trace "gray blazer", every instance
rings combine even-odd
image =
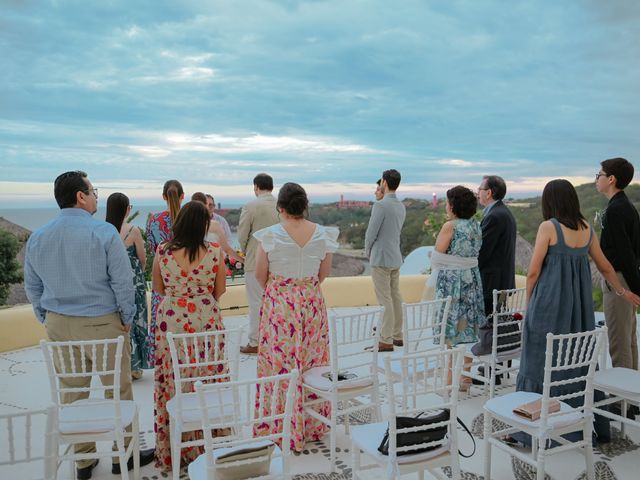
[[[365,237],[365,253],[369,258],[371,267],[380,267],[399,268],[403,262],[400,247],[400,235],[406,214],[405,207],[397,198],[396,193],[387,193],[382,200],[374,203]]]

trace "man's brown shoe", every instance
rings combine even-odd
[[[258,346],[252,346],[248,344],[240,348],[240,352],[244,354],[248,354],[252,355],[258,353]]]
[[[383,342],[379,342],[378,345],[378,350],[379,352],[383,352],[394,351],[394,347],[392,343],[388,344]],[[374,348],[371,346],[365,348],[365,351],[370,351]]]
[[[395,340],[394,338],[393,343],[394,346],[403,347],[404,344],[402,339],[400,340]]]

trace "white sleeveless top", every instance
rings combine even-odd
[[[260,243],[263,249],[267,254],[269,262],[269,272],[288,278],[300,278],[313,277],[318,275],[320,264],[327,254],[335,252],[339,246],[337,240],[339,233],[338,227],[325,227],[317,224],[314,232],[309,241],[302,247],[295,243],[280,223],[257,231],[253,235]]]

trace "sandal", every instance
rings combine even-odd
[[[459,387],[459,391],[462,392],[468,392],[472,384],[472,379],[468,377],[464,376],[460,378]]]

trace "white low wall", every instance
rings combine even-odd
[[[36,320],[32,309],[30,305],[22,305],[0,309],[0,352],[4,352],[37,345],[41,339],[46,339],[46,332],[43,325]],[[330,277],[323,282],[322,289],[328,307],[348,307],[372,305],[378,305],[370,276],[358,276],[356,277]],[[221,308],[225,317],[246,314],[247,310],[247,303],[244,285],[234,285],[228,287],[221,300]],[[400,284],[403,300],[408,303],[418,302],[422,297],[426,276],[421,275],[400,276]],[[524,277],[517,277],[517,287],[524,287]]]

